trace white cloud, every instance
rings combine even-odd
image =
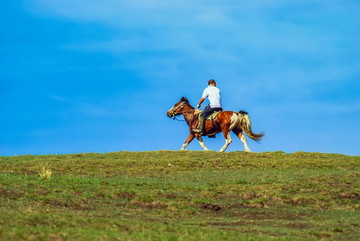
[[[352,63],[358,63],[360,51],[356,42],[360,37],[360,29],[351,25],[360,19],[356,11],[360,6],[354,1],[347,1],[339,6],[340,1],[294,1],[290,2],[281,0],[241,1],[197,1],[131,0],[126,1],[110,0],[80,0],[76,1],[64,0],[37,0],[36,5],[32,5],[32,11],[38,14],[58,17],[80,22],[101,24],[113,28],[116,32],[108,39],[85,42],[63,47],[74,50],[106,52],[111,53],[118,58],[122,58],[125,52],[142,57],[124,60],[127,67],[138,71],[146,76],[163,77],[170,76],[180,72],[186,72],[184,65],[191,66],[200,73],[213,73],[222,76],[247,77],[255,80],[248,84],[250,88],[265,86],[269,89],[283,90],[282,86],[292,86],[331,81],[343,81],[344,78],[358,74],[357,66]]]
[[[247,48],[260,52],[271,50],[300,53],[304,53],[336,51],[335,45],[342,36],[337,36],[339,26],[328,26],[327,21],[333,14],[339,17],[347,17],[347,10],[330,3],[325,4],[320,1],[296,1],[291,4],[286,1],[230,1],[225,3],[221,1],[181,1],[175,2],[160,0],[131,0],[126,1],[110,0],[80,0],[76,1],[64,0],[37,0],[35,5],[30,5],[32,10],[43,15],[65,18],[73,21],[99,23],[116,29],[122,33],[128,33],[128,39],[120,39],[116,35],[113,40],[107,42],[109,51],[118,51],[114,44],[137,51],[139,45],[147,49],[157,46],[158,47],[183,49],[203,48],[203,53],[208,45],[220,47],[229,52],[240,47]],[[94,43],[101,49],[100,43]],[[339,24],[338,20],[332,22]]]

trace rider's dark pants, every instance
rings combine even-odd
[[[205,118],[204,119],[204,120],[212,113],[216,111],[222,111],[222,108],[212,108],[208,106],[209,107],[205,107],[203,112],[201,113],[201,117]]]

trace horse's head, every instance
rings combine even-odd
[[[174,117],[183,113],[183,109],[185,105],[189,105],[189,102],[187,98],[183,97],[182,97],[180,101],[175,104],[167,113],[167,116],[170,117]]]

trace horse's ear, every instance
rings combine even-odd
[[[189,102],[187,98],[185,97],[183,97],[182,96],[181,101]]]

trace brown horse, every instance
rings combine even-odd
[[[233,131],[239,138],[243,142],[246,152],[251,152],[247,145],[245,136],[243,134],[243,130],[247,136],[256,141],[261,140],[265,133],[262,132],[258,134],[253,133],[252,131],[250,119],[248,113],[243,111],[236,112],[230,111],[223,111],[219,113],[212,123],[211,120],[206,120],[204,127],[206,132],[202,136],[214,135],[218,133],[222,132],[224,136],[226,141],[224,146],[220,149],[220,153],[221,152],[225,151],[228,146],[232,141],[230,135],[230,131]],[[187,98],[182,97],[180,101],[173,106],[167,113],[168,117],[175,117],[182,114],[190,129],[190,134],[180,150],[184,150],[189,143],[196,137],[198,140],[202,148],[206,151],[208,151],[204,143],[201,135],[193,131],[198,125],[198,114],[196,114],[196,110],[190,104]]]

